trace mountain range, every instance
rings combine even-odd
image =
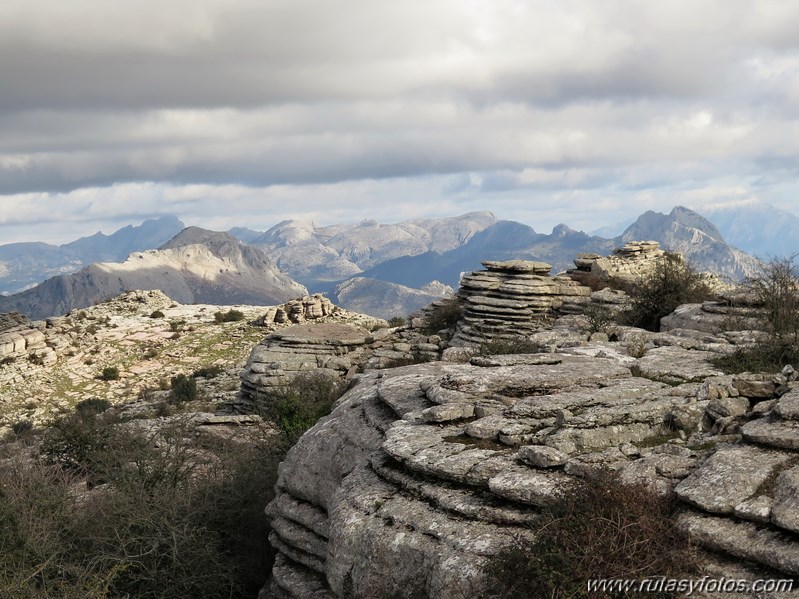
[[[715,224],[727,242],[756,257],[761,258],[792,256],[799,252],[799,216],[790,213],[758,200],[746,200],[744,201],[722,204],[703,210],[702,213]]]
[[[457,288],[461,273],[479,269],[483,260],[528,259],[549,262],[556,272],[571,268],[577,253],[607,254],[631,240],[657,240],[664,248],[682,253],[692,265],[736,280],[757,272],[756,259],[726,242],[722,230],[698,213],[678,205],[668,214],[645,212],[613,239],[574,230],[561,223],[547,235],[516,221],[498,220],[491,212],[476,212],[450,218],[414,220],[385,225],[373,221],[320,227],[309,221],[284,221],[264,232],[237,227],[224,234],[195,227],[185,228],[174,216],[148,221],[137,227],[126,227],[109,236],[99,233],[59,247],[37,243],[0,246],[4,270],[0,282],[12,288],[11,281],[44,282],[20,293],[0,298],[0,311],[17,310],[37,319],[100,301],[129,288],[160,289],[180,302],[269,304],[279,302],[308,292],[325,292],[342,306],[384,317],[406,314]],[[758,225],[740,226],[727,210],[718,220],[728,229],[737,227],[738,237],[756,244]],[[778,213],[787,249],[792,242],[793,221]],[[768,227],[763,206],[745,206],[762,220],[751,220]],[[47,278],[54,271],[79,271]],[[85,266],[97,255],[103,258]]]
[[[40,319],[96,304],[128,290],[139,289],[159,289],[177,302],[185,303],[273,305],[307,294],[307,289],[279,270],[263,250],[243,243],[228,234],[190,227],[185,229],[157,250],[133,253],[123,262],[98,262],[71,274],[55,276],[32,288],[13,295],[0,297],[0,312],[18,311],[34,319]]]
[[[5,295],[25,290],[53,276],[72,273],[95,262],[122,262],[129,254],[158,247],[176,235],[184,228],[184,224],[175,216],[165,216],[160,218],[146,220],[139,226],[128,225],[108,236],[100,232],[59,246],[38,242],[28,242],[0,245],[0,294]]]

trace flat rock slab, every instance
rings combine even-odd
[[[700,544],[713,550],[724,552],[742,559],[759,563],[773,569],[793,575],[799,575],[799,544],[792,535],[775,531],[750,522],[739,521],[692,512],[684,512],[677,517],[678,526]]]
[[[799,390],[794,390],[782,396],[777,403],[775,408],[775,412],[784,419],[790,420],[799,421]]]
[[[782,528],[783,528],[799,533],[799,467],[795,467],[780,474],[777,480],[774,495],[774,502],[771,513],[771,521]]]
[[[772,420],[768,418],[762,418],[748,422],[742,428],[743,438],[752,442],[768,445],[775,447],[791,449],[799,449],[799,422],[795,421],[782,420]]]
[[[319,323],[317,324],[302,324],[291,326],[271,334],[268,338],[297,343],[323,343],[331,345],[358,345],[367,343],[368,332],[357,326],[341,323]]]
[[[748,446],[721,448],[675,488],[675,492],[679,498],[690,504],[712,513],[727,514],[733,513],[736,506],[753,496],[761,485],[781,466],[787,463],[791,458],[790,454]]]
[[[708,360],[717,354],[710,352],[689,350],[673,346],[655,348],[650,350],[632,366],[633,372],[643,377],[668,383],[678,383],[700,381],[712,376],[720,376],[724,374],[721,370],[711,365]]]
[[[567,455],[552,447],[535,445],[520,447],[518,454],[520,460],[529,465],[539,468],[545,469],[552,468],[564,465],[569,459]]]
[[[536,274],[545,275],[551,271],[552,265],[543,262],[520,260],[511,260],[509,261],[484,261],[480,263],[487,269],[491,271],[520,272],[531,272]]]
[[[574,479],[564,474],[556,472],[542,472],[522,466],[513,466],[502,471],[488,481],[489,489],[494,494],[515,501],[541,507],[552,505],[561,500],[563,495],[574,483]]]

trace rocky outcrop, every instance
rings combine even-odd
[[[654,269],[656,264],[665,258],[665,254],[657,241],[628,241],[623,247],[615,249],[610,256],[603,256],[596,254],[579,254],[574,261],[576,273],[589,273],[601,281],[606,282],[614,280],[624,283],[631,283],[647,275]]]
[[[47,363],[52,363],[55,359],[55,354],[51,352],[46,351],[45,336],[41,330],[22,326],[8,329],[0,333],[0,360],[12,360],[18,357],[26,357],[30,355]]]
[[[320,323],[298,324],[272,333],[254,349],[242,374],[242,400],[238,409],[249,412],[258,401],[269,397],[290,383],[292,379],[301,373],[311,371],[326,374],[335,378],[343,377],[362,361],[362,355],[367,346],[374,341],[367,330],[352,323]]]
[[[708,571],[720,576],[785,578],[799,574],[799,503],[799,384],[791,367],[776,375],[725,375],[711,363],[712,356],[728,352],[746,338],[734,331],[710,331],[676,327],[657,334],[630,327],[616,327],[613,340],[585,335],[580,316],[563,316],[543,328],[523,324],[543,316],[556,317],[561,294],[554,292],[560,277],[547,277],[545,266],[527,262],[485,263],[487,270],[465,276],[460,296],[473,323],[505,326],[499,334],[524,331],[548,353],[470,357],[459,344],[467,317],[459,325],[454,346],[443,350],[444,361],[376,371],[366,370],[333,411],[300,439],[282,465],[276,498],[266,509],[274,525],[270,539],[279,554],[266,595],[280,598],[393,596],[448,598],[489,595],[485,574],[490,558],[508,546],[514,537],[529,537],[540,521],[542,509],[562,501],[581,478],[600,469],[614,469],[624,482],[644,482],[662,494],[675,491],[684,505],[677,522],[703,549]],[[522,290],[524,318],[513,320],[513,307],[481,299],[512,300],[507,289]],[[454,352],[468,364],[446,360]]]
[[[565,276],[549,277],[551,266],[540,262],[516,260],[512,261],[483,261],[484,270],[469,273],[462,278],[461,287],[457,295],[459,301],[463,304],[464,312],[451,345],[478,345],[495,340],[511,340],[540,330],[544,327],[546,319],[557,313],[569,299],[568,306],[572,306],[576,300],[588,301],[591,291]]]
[[[670,385],[634,376],[626,359],[560,354],[474,358],[471,364],[433,363],[363,374],[358,385],[343,398],[332,415],[322,420],[291,450],[281,470],[277,497],[267,510],[275,525],[271,540],[281,554],[270,585],[275,597],[309,597],[311,588],[333,597],[388,596],[401,587],[409,596],[460,597],[464,591],[476,597],[485,591],[483,573],[489,557],[507,546],[514,534],[526,536],[539,517],[537,509],[559,501],[585,473],[603,467],[617,469],[626,480],[644,480],[664,490],[682,482],[711,452],[684,440],[686,434],[701,435],[707,402],[696,383]],[[681,434],[668,428],[679,413],[684,430]]]
[[[724,445],[674,489],[677,495],[693,508],[680,514],[679,523],[704,546],[794,576],[799,575],[799,544],[794,536],[799,530],[799,415],[796,409],[799,398],[799,390],[783,376],[781,381],[740,379],[732,383],[746,401],[738,407],[733,399],[717,400],[715,408],[726,408],[730,415],[718,417],[729,421],[736,418],[742,442]],[[792,390],[780,395],[787,387]]]
[[[234,404],[240,384],[239,375],[251,350],[264,336],[264,328],[251,323],[265,311],[262,306],[235,305],[235,309],[244,315],[244,320],[237,322],[218,322],[214,315],[230,308],[217,305],[180,305],[158,290],[131,291],[98,305],[9,330],[0,333],[0,351],[5,352],[0,361],[0,437],[4,436],[16,422],[28,422],[37,427],[46,425],[62,414],[71,412],[76,403],[90,397],[106,400],[113,405],[126,404],[126,409],[151,418],[165,400],[172,376],[197,374],[196,380],[206,408],[209,402],[222,412]],[[105,367],[116,367],[120,378],[106,381],[101,375]]]

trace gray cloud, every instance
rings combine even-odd
[[[713,201],[713,195],[759,198],[790,209],[799,140],[799,5],[781,0],[596,1],[380,0],[223,0],[51,3],[5,0],[0,33],[0,223],[31,222],[58,214],[64,223],[85,220],[105,226],[123,214],[155,214],[168,210],[224,224],[232,206],[248,216],[260,204],[272,218],[306,214],[356,220],[362,211],[374,217],[487,208],[526,219],[537,228],[564,220],[575,226],[579,213],[614,223],[624,210]],[[139,208],[130,208],[134,189]]]

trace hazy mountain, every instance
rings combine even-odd
[[[617,239],[618,245],[635,240],[657,240],[663,248],[683,254],[687,261],[699,269],[708,271],[736,279],[755,274],[758,268],[757,260],[751,256],[727,243],[719,230],[709,221],[698,213],[678,205],[667,215],[651,211],[644,213]]]
[[[239,240],[247,243],[251,243],[263,235],[264,231],[258,231],[243,227],[233,227],[226,232]]]
[[[167,216],[157,219],[146,220],[140,226],[127,226],[110,235],[99,233],[59,246],[36,242],[14,243],[0,246],[0,294],[14,293],[26,289],[53,276],[71,273],[93,262],[123,260],[132,252],[156,248],[171,238],[184,228],[183,223],[174,216]]]
[[[418,287],[433,279],[457,288],[461,273],[482,268],[480,261],[487,260],[526,259],[548,262],[554,266],[553,272],[572,268],[575,255],[581,252],[609,253],[614,247],[614,241],[591,236],[572,230],[563,224],[555,227],[550,235],[536,233],[531,227],[514,221],[499,221],[474,235],[468,242],[453,250],[444,253],[430,252],[416,256],[401,258],[385,262],[364,272],[362,276],[384,280],[412,287]]]
[[[762,258],[781,256],[791,256],[799,252],[799,216],[757,200],[749,200],[730,204],[724,204],[702,210],[703,214],[713,221],[728,242],[752,255]]]
[[[618,223],[605,226],[588,232],[588,235],[606,238],[615,238],[622,234],[629,226],[635,222],[635,218],[630,218]]]
[[[358,224],[335,225],[320,227],[309,221],[283,221],[252,242],[266,250],[282,270],[315,290],[325,283],[334,282],[351,277],[388,260],[431,252],[444,252],[463,245],[479,232],[496,223],[496,218],[491,212],[477,212],[451,218],[409,220],[394,224],[380,224],[373,220],[365,220]]]
[[[73,242],[61,246],[61,250],[67,250],[80,259],[85,263],[100,262],[117,262],[125,260],[130,253],[156,248],[173,237],[184,228],[184,224],[175,216],[164,216],[157,219],[148,219],[138,226],[127,225],[108,236],[98,232],[92,236],[81,238]]]
[[[65,313],[75,308],[86,307],[132,289],[159,289],[179,303],[241,304],[264,305],[276,304],[308,293],[305,288],[280,271],[261,249],[244,244],[228,234],[209,231],[189,226],[159,249],[133,253],[122,263],[95,263],[73,274],[57,276],[21,293],[0,298],[0,312],[17,311],[37,319]]]
[[[387,319],[397,316],[404,317],[437,300],[455,293],[452,288],[437,282],[431,282],[420,289],[416,289],[394,283],[361,277],[355,277],[336,286],[329,295],[330,300],[348,310]]]

